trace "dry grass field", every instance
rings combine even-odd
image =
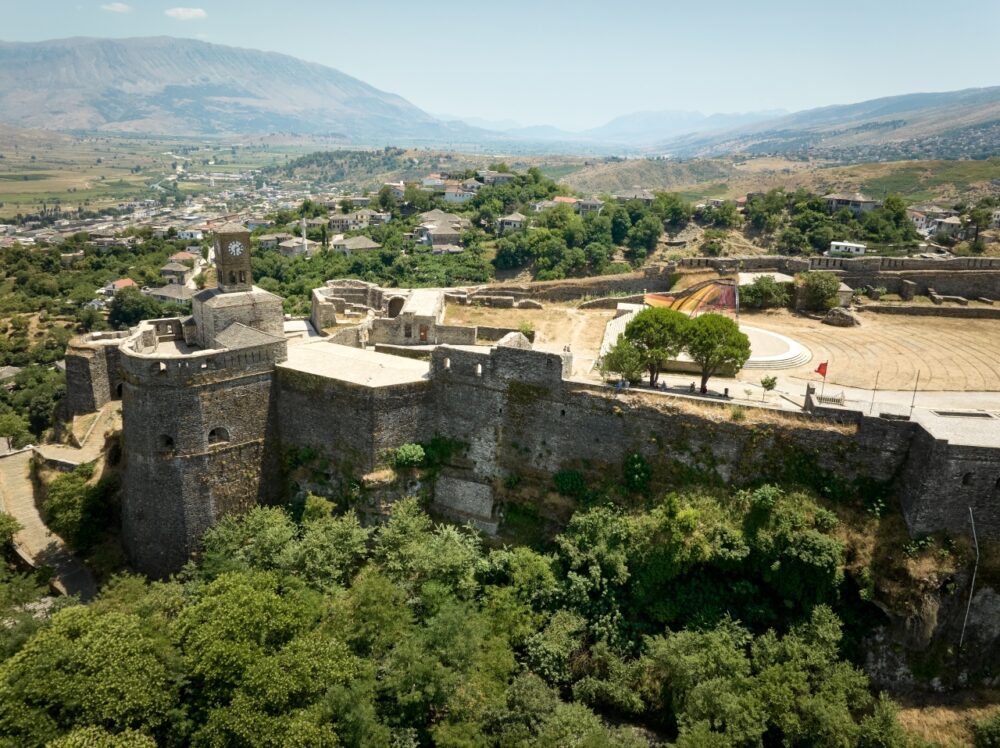
[[[517,328],[524,324],[529,325],[535,332],[535,346],[542,350],[560,352],[568,344],[574,355],[574,374],[585,375],[591,369],[598,353],[606,324],[614,315],[614,310],[593,309],[581,310],[570,304],[547,304],[542,310],[498,309],[488,307],[449,305],[446,312],[446,324],[477,325]]]
[[[1000,712],[1000,690],[984,690],[949,695],[916,697],[902,701],[899,719],[905,731],[921,745],[932,745],[944,748],[973,746],[972,724]]]

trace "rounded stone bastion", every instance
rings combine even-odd
[[[185,341],[182,319],[158,319],[141,323],[121,345],[124,463],[122,520],[124,544],[135,567],[157,577],[179,568],[197,546],[203,532],[224,514],[247,510],[260,500],[262,466],[266,455],[265,443],[271,423],[272,391],[275,365],[287,357],[285,339],[236,323],[216,338],[220,348],[204,349]]]

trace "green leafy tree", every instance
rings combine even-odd
[[[761,380],[761,386],[763,391],[762,400],[765,399],[767,394],[775,389],[777,384],[777,376],[764,376]]]
[[[655,194],[651,209],[652,213],[662,221],[678,228],[682,227],[689,222],[693,214],[692,206],[675,193],[660,192]]]
[[[684,347],[689,320],[687,316],[675,310],[660,308],[649,308],[640,312],[625,326],[624,337],[641,353],[643,366],[648,370],[650,377],[650,386],[655,386],[663,363],[676,357]]]
[[[790,294],[786,284],[779,283],[769,275],[760,275],[751,283],[739,288],[741,306],[758,309],[778,307],[786,307],[790,301]]]
[[[683,347],[691,358],[699,366],[701,379],[701,393],[707,393],[707,381],[720,371],[726,369],[738,371],[750,357],[750,347],[749,340],[734,321],[720,314],[708,313],[691,319],[684,332]]]
[[[142,293],[134,287],[126,287],[117,292],[109,306],[108,322],[115,329],[124,329],[134,326],[143,320],[159,318],[163,313],[163,306],[155,299]]]
[[[827,311],[837,304],[837,294],[840,284],[838,277],[831,273],[823,271],[812,271],[801,274],[802,297],[805,307],[810,310],[817,311]]]
[[[622,379],[632,383],[638,382],[645,367],[642,352],[627,338],[621,337],[601,359],[600,364],[600,369],[602,376],[607,377],[613,374],[617,375]]]
[[[629,247],[636,251],[641,251],[643,257],[655,249],[658,241],[663,232],[662,221],[654,216],[647,215],[634,224],[627,234],[627,242]]]
[[[43,743],[75,727],[91,725],[119,732],[126,730],[140,730],[166,736],[180,698],[180,662],[171,653],[162,633],[149,630],[138,616],[119,612],[98,613],[89,607],[73,606],[57,613],[49,626],[38,632],[23,648],[0,667],[0,732],[23,745]]]

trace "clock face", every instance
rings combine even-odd
[[[243,251],[243,246],[241,242],[237,241],[233,241],[228,244],[227,248],[227,252],[231,255],[237,257],[241,255]]]

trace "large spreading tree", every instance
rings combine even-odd
[[[643,365],[650,374],[650,386],[656,385],[661,367],[665,361],[676,358],[684,347],[689,319],[682,313],[671,309],[661,308],[650,308],[642,311],[626,325],[624,336],[640,353]]]
[[[712,376],[725,369],[739,370],[750,357],[750,345],[748,337],[740,331],[738,325],[731,319],[720,314],[710,313],[693,318],[687,324],[685,334],[684,347],[691,358],[699,367],[701,376],[701,393],[707,393],[707,382]]]

